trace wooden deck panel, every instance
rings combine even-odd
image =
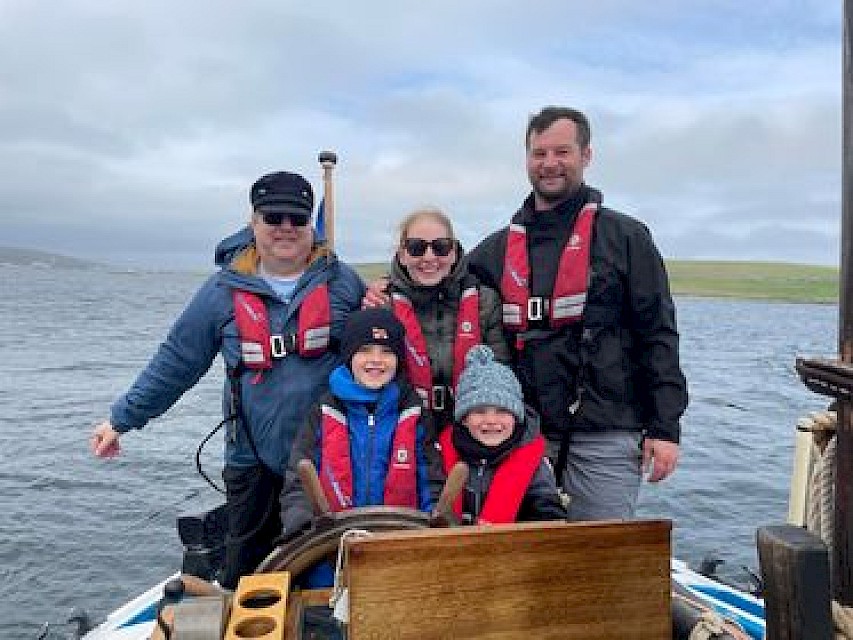
[[[670,521],[644,521],[640,522],[545,523],[385,533],[366,538],[347,541],[351,640],[390,638],[472,638],[498,640],[513,638],[558,638],[594,640],[658,640],[671,636],[670,583]]]

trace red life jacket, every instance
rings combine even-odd
[[[272,360],[283,357],[288,353],[295,351],[304,357],[315,357],[325,353],[329,345],[331,318],[331,308],[327,283],[322,283],[307,294],[298,308],[297,333],[290,335],[271,335],[266,306],[260,296],[249,291],[234,289],[232,295],[235,319],[240,339],[242,360],[246,368],[260,370],[272,368]]]
[[[349,436],[345,415],[329,405],[322,405],[322,436],[320,470],[320,482],[333,512],[353,508],[353,477]],[[401,412],[393,438],[391,453],[384,485],[384,505],[418,509],[416,440],[417,426],[421,411],[421,407],[412,407]]]
[[[582,319],[587,295],[592,229],[597,207],[597,203],[589,203],[583,207],[579,213],[570,237],[563,249],[548,310],[549,324],[553,329]],[[507,239],[507,246],[501,283],[501,289],[504,327],[514,332],[526,331],[529,319],[542,319],[544,310],[541,299],[531,298],[529,288],[530,269],[525,226],[510,223]],[[539,309],[533,309],[531,303],[538,299]]]
[[[406,354],[406,371],[408,378],[429,409],[434,409],[433,379],[426,341],[415,311],[409,299],[399,293],[394,293],[392,297],[394,314],[405,328]],[[469,350],[482,341],[479,313],[479,292],[476,286],[471,286],[464,289],[460,298],[453,347],[452,389],[455,389],[464,366],[466,356]]]
[[[533,440],[512,450],[495,471],[482,509],[477,519],[477,524],[498,524],[515,522],[523,498],[545,454],[545,441],[542,435],[537,435]],[[452,442],[452,429],[446,429],[438,436],[446,475],[460,458]],[[454,501],[453,510],[458,518],[462,518],[462,495]]]

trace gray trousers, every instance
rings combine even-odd
[[[641,471],[642,456],[641,445],[642,435],[635,431],[614,430],[599,432],[573,432],[570,437],[566,467],[563,477],[558,479],[558,483],[570,498],[568,512],[570,521],[582,521],[619,519],[625,520],[634,518],[642,476]],[[560,441],[548,440],[548,454],[555,465]]]

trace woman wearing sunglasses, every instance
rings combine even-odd
[[[407,363],[406,370],[409,378],[431,411],[438,431],[451,422],[453,414],[453,393],[468,350],[479,343],[490,345],[498,360],[509,363],[510,351],[503,334],[500,301],[497,292],[480,284],[468,271],[467,262],[449,219],[442,211],[430,207],[412,212],[401,221],[398,247],[393,263],[388,289],[395,314],[406,328]]]

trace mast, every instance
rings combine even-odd
[[[325,221],[325,236],[326,244],[330,251],[334,251],[335,245],[335,210],[334,193],[332,172],[337,162],[337,155],[331,151],[322,151],[317,158],[323,170],[323,181],[324,193],[323,202]]]
[[[853,248],[853,122],[853,58],[853,1],[844,0],[843,31],[843,51],[842,86],[843,94],[842,125],[843,131],[842,162],[842,209],[841,254],[840,321],[839,330],[841,358],[844,363],[853,363],[853,268],[851,252]]]
[[[843,53],[842,78],[842,206],[839,314],[839,348],[841,364],[848,370],[853,362],[853,122],[853,22],[853,0],[844,0],[842,49]],[[835,528],[835,543],[831,558],[834,596],[844,605],[853,605],[853,400],[849,393],[839,398],[838,409]]]
[[[803,382],[810,390],[835,398],[838,414],[836,453],[835,508],[833,545],[831,556],[832,595],[843,605],[853,606],[853,0],[843,0],[842,69],[842,213],[841,228],[839,300],[839,357],[835,360],[816,358],[797,358],[796,367]]]

